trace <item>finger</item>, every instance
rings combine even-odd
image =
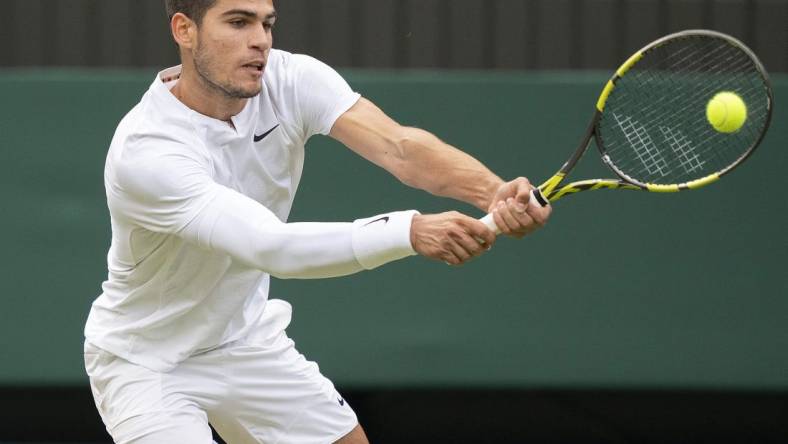
[[[514,217],[519,218],[519,216],[526,214],[527,207],[530,205],[533,205],[533,203],[523,203],[515,199],[509,198],[511,199],[507,199],[506,204],[510,212]]]
[[[499,228],[501,233],[507,235],[511,236],[515,231],[519,225],[519,223],[515,222],[509,213],[509,211],[505,203],[502,202],[493,212],[494,218]]]
[[[519,200],[523,203],[527,203],[527,199],[526,195],[528,191],[533,188],[527,178],[519,177],[511,181],[504,183],[497,189],[489,206],[486,212],[491,213],[496,208],[499,202],[511,197]]]
[[[529,234],[534,231],[539,227],[528,213],[524,212],[523,213],[515,212],[514,214],[518,221],[520,226],[513,231],[519,235],[519,237]]]
[[[552,206],[548,205],[544,207],[540,206],[538,203],[534,203],[526,208],[526,214],[533,220],[536,225],[540,226],[544,226],[549,218],[552,212]]]
[[[516,192],[514,198],[515,201],[520,203],[524,205],[528,204],[531,196],[530,194],[533,187],[528,179],[522,177],[515,179],[516,188]]]
[[[462,261],[453,251],[449,250],[448,250],[444,252],[442,256],[442,260],[448,265],[459,265],[463,262]]]
[[[499,202],[493,210],[492,209],[493,218],[500,232],[507,235],[510,234],[512,229],[508,226],[501,213],[505,209],[505,205],[503,202]]]
[[[509,198],[499,211],[504,221],[508,227],[512,231],[516,231],[521,228],[521,224],[516,215],[517,210],[513,210],[515,201],[511,198]],[[525,214],[524,212],[518,214]]]
[[[464,232],[455,234],[455,239],[458,245],[471,257],[475,257],[481,254],[488,249],[485,244],[481,244],[476,238],[475,239],[469,230]]]
[[[528,207],[535,205],[538,206],[538,202],[534,203],[533,202],[527,206],[510,198],[507,202],[507,207],[510,214],[517,220],[517,226],[512,226],[512,233],[509,235],[520,238],[536,230],[539,226],[527,212]]]
[[[480,243],[482,243],[484,248],[487,249],[491,248],[497,238],[496,233],[489,228],[486,224],[476,219],[468,218],[463,225],[471,236]]]
[[[478,239],[474,237],[473,232],[469,227],[472,224],[479,223],[478,221],[469,217],[464,217],[456,222],[458,225],[457,230],[453,230],[449,232],[450,238],[456,243],[457,247],[461,248],[468,257],[464,256],[459,257],[464,260],[467,260],[480,254],[487,249],[485,244],[480,243]],[[456,250],[454,250],[456,255]]]
[[[463,218],[468,217],[456,212],[453,216],[455,225],[454,225],[446,231],[445,237],[443,243],[444,251],[449,252],[457,259],[457,264],[464,262],[472,257],[472,251],[469,251],[463,244],[462,238],[466,236],[465,231],[459,223]],[[479,242],[472,242],[476,248],[480,248]]]
[[[472,254],[466,250],[462,244],[456,240],[450,244],[450,248],[452,253],[456,257],[457,261],[456,265],[462,264],[472,257]]]
[[[523,205],[523,204],[512,199],[507,200],[507,206],[509,211],[518,222],[521,228],[526,227],[533,225],[534,221],[532,217],[528,212],[528,209],[534,206],[539,206],[538,202],[532,202],[527,205]]]

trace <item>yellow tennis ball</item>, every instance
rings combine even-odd
[[[732,133],[739,130],[747,119],[747,107],[741,97],[735,93],[726,91],[718,93],[707,103],[706,115],[709,122],[717,131],[725,133]]]

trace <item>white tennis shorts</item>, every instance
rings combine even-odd
[[[287,302],[273,299],[268,301],[264,318],[267,324],[277,328],[265,328],[265,334],[251,335],[244,339],[187,359],[171,372],[160,373],[126,361],[85,342],[85,364],[96,406],[113,440],[119,444],[212,444],[209,422],[228,444],[263,443],[269,444],[306,443],[324,444],[334,442],[349,433],[359,423],[354,412],[314,362],[307,361],[295,348],[285,329],[289,323],[292,309]]]

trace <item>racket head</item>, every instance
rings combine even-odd
[[[665,192],[696,188],[715,181],[745,161],[754,151],[762,140],[770,123],[773,105],[773,96],[768,76],[762,64],[751,50],[735,38],[710,30],[688,30],[666,36],[649,44],[627,60],[609,81],[598,101],[594,137],[604,163],[626,182],[650,191]],[[737,131],[727,133],[716,130],[706,118],[706,105],[718,92],[735,92],[747,106],[747,118]]]

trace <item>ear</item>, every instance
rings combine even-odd
[[[183,49],[191,49],[194,45],[196,38],[197,27],[196,23],[183,13],[177,13],[172,17],[170,25],[171,27],[171,32],[176,43]]]

